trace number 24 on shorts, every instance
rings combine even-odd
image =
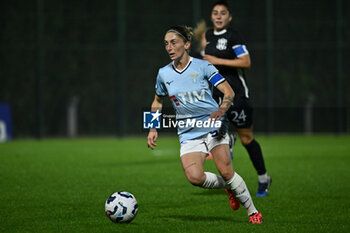
[[[244,110],[243,108],[240,112],[239,114],[237,111],[231,111],[232,119],[232,121],[238,123],[236,124],[243,123],[245,122],[247,117],[244,111]]]

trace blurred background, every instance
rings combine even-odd
[[[176,1],[156,0],[143,1],[109,0],[94,1],[90,0],[71,1],[61,0],[15,0],[3,2],[1,8],[0,65],[0,102],[11,109],[12,130],[14,138],[31,137],[118,136],[147,134],[142,127],[142,112],[148,109],[154,97],[154,84],[158,69],[170,62],[163,45],[164,32],[172,25],[185,24],[193,27],[203,18],[210,27],[211,0],[180,0]],[[262,133],[328,133],[341,134],[350,132],[350,49],[349,45],[350,29],[350,0],[231,0],[233,19],[231,26],[237,29],[245,38],[253,65],[247,72],[247,82],[255,109],[254,121],[255,131]]]

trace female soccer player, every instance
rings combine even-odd
[[[212,6],[211,18],[214,28],[207,31],[206,36],[207,43],[203,59],[208,61],[216,67],[229,83],[235,93],[235,98],[233,104],[226,113],[229,120],[235,127],[242,143],[248,152],[251,160],[258,174],[258,190],[255,196],[262,197],[268,195],[268,189],[271,183],[271,178],[267,173],[260,145],[254,138],[253,131],[253,123],[252,118],[253,110],[249,98],[248,88],[245,79],[244,68],[250,68],[250,57],[244,41],[239,33],[229,27],[232,17],[228,3],[225,1],[218,1]],[[220,104],[222,100],[222,94],[219,90],[214,88],[213,95],[215,100]]]
[[[192,34],[191,29],[185,26],[174,26],[167,31],[164,38],[165,48],[172,62],[160,69],[159,70],[156,81],[156,94],[153,102],[151,106],[151,111],[161,111],[162,107],[163,97],[168,95],[172,102],[176,113],[176,119],[178,123],[178,133],[180,141],[180,156],[185,175],[189,182],[194,185],[205,188],[225,188],[229,196],[231,208],[238,209],[241,203],[247,210],[251,223],[262,223],[263,219],[261,213],[258,212],[254,205],[247,187],[241,176],[234,172],[229,154],[228,141],[229,143],[228,135],[217,133],[220,126],[220,121],[229,107],[231,106],[234,95],[233,91],[229,85],[213,65],[206,61],[193,58],[189,56],[189,50],[191,43]],[[208,172],[204,171],[203,164],[206,156],[210,151],[213,155],[216,166],[221,176]],[[219,107],[213,98],[210,86],[210,83],[218,88],[224,94],[222,103]],[[150,129],[147,139],[148,147],[154,149],[158,135],[156,129]]]

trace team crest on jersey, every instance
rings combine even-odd
[[[193,74],[189,74],[189,77],[190,75],[193,79],[193,83],[196,83],[197,81],[197,79],[196,79],[199,74],[200,73],[197,73]]]
[[[227,48],[227,41],[228,43],[227,39],[223,38],[220,38],[217,43],[216,48],[219,50],[226,50]]]

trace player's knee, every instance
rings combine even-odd
[[[186,176],[188,180],[192,185],[197,186],[202,186],[205,181],[205,176],[204,172],[203,174],[197,174],[190,173],[186,174]]]
[[[253,136],[249,135],[243,135],[239,137],[241,138],[240,139],[243,145],[247,145],[251,143],[253,139]]]

